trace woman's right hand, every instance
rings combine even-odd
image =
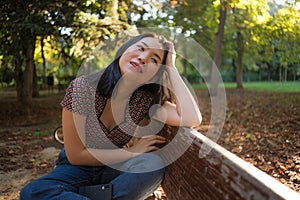
[[[140,154],[155,151],[159,149],[160,148],[154,145],[157,144],[162,144],[166,142],[166,140],[164,137],[157,135],[150,135],[152,136],[148,136],[140,138],[134,145],[126,149],[126,150],[131,152],[133,153]]]
[[[166,65],[168,70],[168,67],[176,69],[175,64],[176,56],[175,47],[174,49],[174,44],[172,42],[168,41],[167,43],[166,41],[166,44],[168,47],[169,48],[166,60]]]

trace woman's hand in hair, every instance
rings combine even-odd
[[[172,42],[168,41],[167,40],[166,45],[169,48],[166,60],[166,66],[169,67],[176,68],[175,66],[176,54],[175,50],[174,45]]]

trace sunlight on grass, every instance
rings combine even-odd
[[[300,92],[300,82],[259,82],[245,82],[244,84],[244,88],[246,89],[259,91],[272,92]],[[235,88],[236,87],[236,83],[225,83],[225,87],[231,88]]]
[[[269,92],[300,92],[300,82],[287,82],[281,83],[283,82],[244,82],[243,85],[245,89],[250,90],[260,91]],[[208,87],[204,84],[197,84],[192,86],[195,89],[205,89]],[[224,83],[225,88],[236,88],[236,83],[231,82],[229,83]]]

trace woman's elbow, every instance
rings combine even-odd
[[[67,158],[69,163],[72,165],[81,165],[78,163],[78,159],[75,158],[77,157],[70,155],[67,154]]]
[[[66,156],[70,164],[75,165],[83,165],[83,162],[81,162],[85,160],[80,157],[80,153],[76,153],[71,151],[68,151],[66,148]]]
[[[202,121],[202,117],[201,119],[197,119],[189,123],[189,127],[193,127],[191,128],[195,127],[200,126]]]
[[[185,122],[186,125],[187,123],[187,126],[191,127],[195,127],[200,126],[200,125],[202,121],[202,117],[201,113],[197,113],[194,117]]]
[[[186,121],[182,121],[180,126],[189,127],[193,128],[199,126],[200,126],[200,125],[202,121],[202,119],[200,118],[196,119],[191,119]]]
[[[199,119],[192,124],[192,127],[196,127],[201,125],[202,119],[203,118]]]

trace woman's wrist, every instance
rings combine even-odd
[[[124,148],[123,146],[123,149],[126,153],[128,160],[136,156],[138,154],[136,153],[135,153],[131,151],[130,152],[130,147],[125,146]]]

